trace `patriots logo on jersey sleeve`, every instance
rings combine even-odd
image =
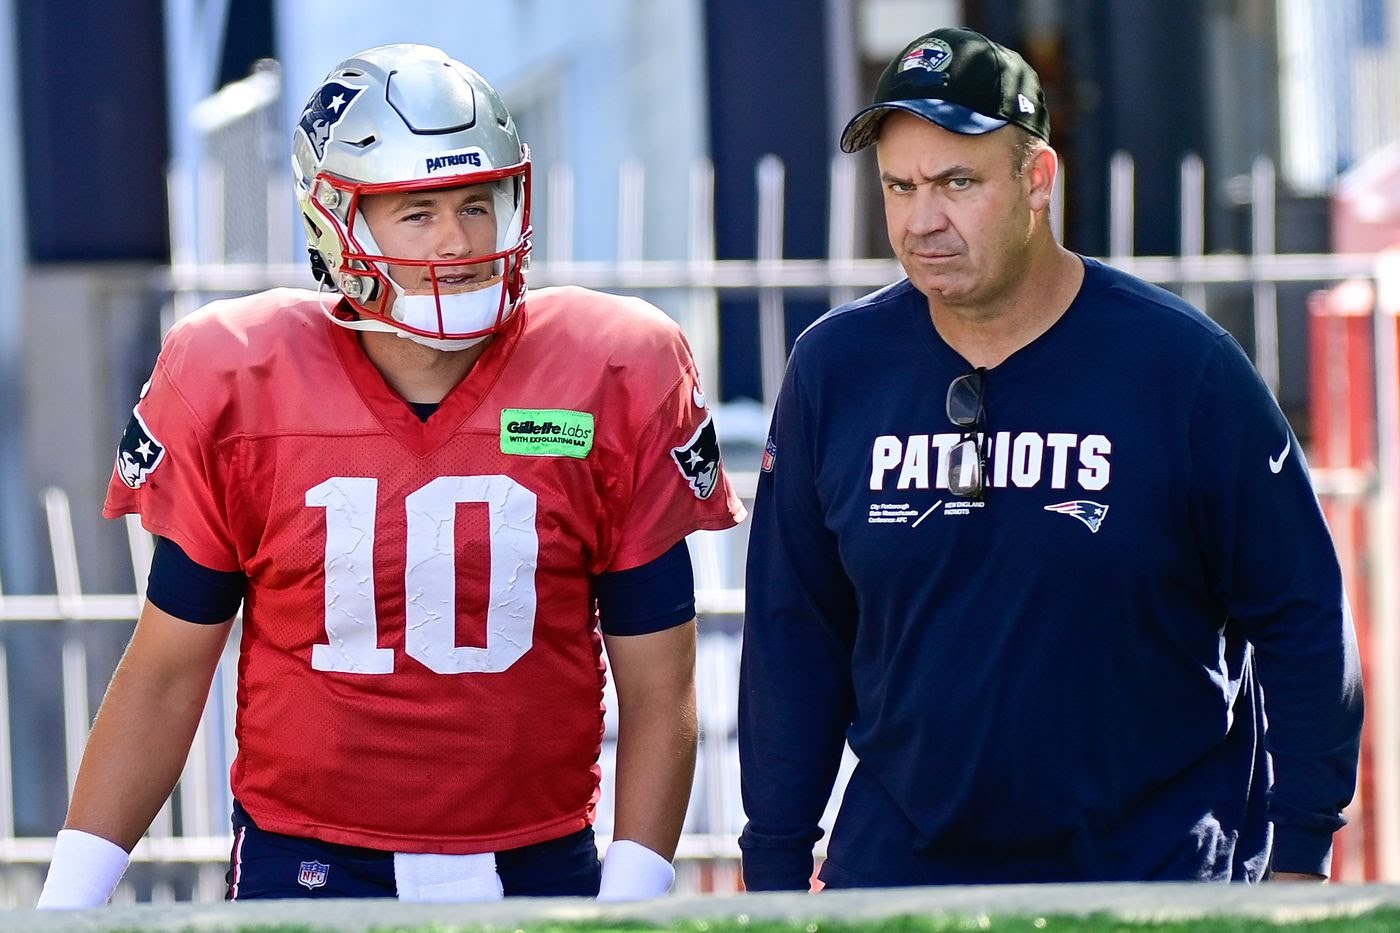
[[[711,415],[707,415],[687,444],[672,448],[672,456],[697,497],[704,500],[709,498],[717,486],[720,467],[720,451],[716,433]]]
[[[335,81],[330,81],[320,87],[310,100],[300,118],[299,127],[309,140],[318,160],[322,158],[333,127],[341,120],[350,104],[364,89]]]
[[[1109,506],[1088,500],[1075,500],[1046,506],[1045,510],[1073,516],[1083,522],[1093,533],[1097,533],[1107,513]]]
[[[124,483],[132,489],[139,488],[163,460],[166,448],[155,438],[137,410],[133,409],[132,416],[127,425],[120,440],[116,465],[117,471]]]

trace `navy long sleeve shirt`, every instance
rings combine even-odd
[[[748,822],[740,840],[749,889],[806,888],[813,847],[846,740],[859,759],[830,840],[822,879],[833,886],[1085,880],[1257,880],[1268,869],[1326,873],[1333,834],[1354,791],[1362,712],[1359,660],[1335,551],[1295,435],[1242,349],[1219,325],[1166,291],[1086,258],[1086,278],[1074,303],[1047,332],[986,373],[984,395],[989,450],[984,501],[950,495],[945,464],[961,433],[944,412],[949,382],[972,369],[933,329],[926,299],[906,280],[835,310],[810,327],[795,344],[776,408],[751,526],[740,693],[741,780]]]

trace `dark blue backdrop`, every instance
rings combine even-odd
[[[835,145],[828,137],[825,4],[811,0],[774,0],[762,4],[746,0],[708,0],[705,11],[711,153],[715,167],[716,252],[719,259],[754,259],[758,222],[756,172],[758,160],[770,153],[779,157],[786,167],[786,208],[784,226],[784,255],[788,258],[824,258],[827,242],[828,161]],[[730,295],[720,303],[720,340],[721,394],[726,400],[740,397],[761,398],[756,295]],[[825,300],[787,300],[787,342],[827,309]]]
[[[165,261],[169,255],[165,172],[169,156],[163,6],[161,0],[70,0],[64,3],[16,3],[14,9],[18,28],[28,257],[35,263],[79,261]],[[231,0],[219,84],[246,76],[253,61],[273,54],[272,0]]]

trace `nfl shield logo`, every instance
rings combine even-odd
[[[329,864],[313,861],[301,861],[298,879],[298,883],[310,890],[326,885],[329,868]]]
[[[763,472],[772,472],[775,464],[776,452],[776,446],[770,437],[766,442],[765,449],[760,462],[760,467]]]

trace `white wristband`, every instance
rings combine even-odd
[[[665,896],[674,882],[675,874],[672,864],[656,852],[631,840],[619,839],[610,843],[603,862],[598,901],[639,900]]]
[[[36,907],[40,909],[79,909],[103,906],[107,903],[130,862],[130,855],[118,845],[98,836],[78,830],[64,829],[57,834],[48,873]]]

